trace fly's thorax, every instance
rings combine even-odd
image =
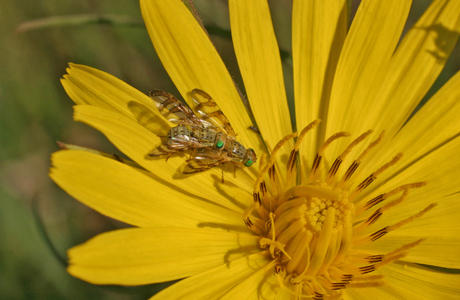
[[[230,140],[229,138],[226,149],[228,153],[232,156],[234,161],[239,162],[243,162],[246,156],[247,150],[242,144],[234,140]]]
[[[168,143],[179,141],[188,140],[190,140],[192,135],[192,131],[187,127],[182,125],[180,125],[170,129],[168,133]]]
[[[208,128],[194,128],[192,132],[192,136],[197,139],[198,142],[200,143],[201,147],[210,147],[214,145],[216,140],[216,131],[212,130]]]

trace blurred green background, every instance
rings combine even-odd
[[[157,88],[178,94],[156,55],[142,21],[138,2],[127,0],[112,1],[106,0],[71,1],[65,0],[31,1],[21,0],[3,0],[0,4],[0,228],[0,299],[146,299],[167,285],[163,284],[140,287],[94,286],[69,276],[65,271],[66,249],[83,242],[98,233],[122,227],[120,223],[102,216],[80,204],[62,191],[48,178],[49,158],[51,153],[59,149],[54,141],[62,141],[110,152],[119,153],[102,135],[85,125],[72,121],[72,102],[65,93],[59,81],[69,62],[88,65],[110,73],[144,92]],[[220,29],[219,35],[212,35],[213,40],[237,83],[242,86],[228,31],[228,14],[226,1],[214,0],[196,0],[195,4],[205,24]],[[284,64],[288,95],[292,100],[292,88],[290,52],[290,19],[291,1],[278,1],[270,1],[276,30],[281,50],[285,53]],[[459,50],[458,45],[449,60],[446,68],[428,95],[433,93],[460,68]],[[431,1],[416,0],[407,25],[412,25]],[[24,31],[25,26],[36,20],[45,20],[48,25]],[[83,22],[89,16],[97,18],[104,17],[105,22]],[[53,24],[54,17],[64,17]]]

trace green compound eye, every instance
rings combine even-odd
[[[245,166],[249,167],[250,166],[253,164],[253,160],[248,160],[245,164]]]
[[[217,141],[216,146],[218,149],[222,148],[224,146],[224,142],[222,140],[218,140],[220,141]]]

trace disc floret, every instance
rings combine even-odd
[[[261,237],[259,242],[261,249],[267,250],[271,256],[274,273],[281,289],[300,298],[327,299],[340,299],[344,289],[377,286],[385,284],[383,276],[376,274],[370,274],[380,267],[405,257],[410,249],[420,244],[422,239],[385,254],[376,254],[358,250],[362,246],[381,238],[390,232],[422,216],[437,204],[431,204],[423,210],[402,221],[369,234],[362,234],[363,230],[376,222],[384,212],[394,208],[408,197],[410,190],[425,186],[426,182],[409,183],[375,197],[363,197],[362,192],[385,171],[394,166],[401,160],[403,154],[398,154],[382,166],[377,166],[369,176],[361,182],[355,183],[353,175],[361,164],[366,155],[382,141],[384,133],[368,144],[341,176],[339,170],[346,158],[357,145],[364,142],[371,135],[372,130],[367,131],[351,142],[347,148],[330,164],[324,157],[325,149],[337,139],[351,136],[346,132],[339,132],[327,139],[319,149],[308,174],[297,174],[299,149],[304,136],[318,124],[320,120],[316,120],[301,131],[288,159],[286,177],[283,181],[275,170],[276,154],[282,146],[297,134],[290,134],[280,141],[273,150],[269,159],[262,158],[258,177],[254,187],[254,203],[245,212],[243,216],[246,225]],[[396,198],[382,206],[380,203],[391,197]],[[369,211],[375,206],[380,206],[369,217]],[[326,170],[325,165],[331,167]]]

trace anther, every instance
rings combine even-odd
[[[361,213],[361,212],[369,209],[385,200],[390,197],[402,191],[418,188],[422,187],[427,185],[427,182],[415,182],[417,183],[413,183],[400,186],[394,189],[389,192],[381,194],[375,197],[368,201],[360,208],[361,204],[361,202],[356,204],[356,211],[357,213]]]
[[[383,266],[391,263],[397,260],[399,260],[403,258],[408,255],[408,252],[404,252],[390,257],[385,256],[385,259],[382,261],[373,265],[374,267],[375,265],[375,269],[379,268]]]
[[[375,265],[367,265],[369,266],[360,267],[359,270],[361,274],[365,274],[375,271]]]
[[[340,154],[334,162],[328,174],[327,182],[329,182],[332,177],[334,177],[343,161],[349,154],[352,150],[355,147],[360,143],[366,139],[373,131],[369,130],[362,134],[351,143],[350,144],[341,155]]]
[[[289,134],[279,141],[272,151],[269,159],[262,169],[260,170],[254,186],[254,191],[257,192],[259,191],[260,183],[262,182],[263,178],[270,168],[274,165],[276,157],[276,154],[283,145],[288,141],[298,135],[296,134],[298,133],[291,133],[293,134]]]
[[[259,193],[253,192],[253,197],[254,203],[257,203],[260,207],[261,203],[261,198]]]
[[[345,174],[342,179],[338,185],[340,189],[346,181],[348,181],[355,172],[361,163],[362,159],[369,153],[371,149],[378,145],[382,140],[385,134],[384,130],[379,136],[377,139],[370,143],[366,149],[363,152],[352,164],[347,170]]]
[[[286,174],[286,183],[288,187],[293,185],[295,180],[294,181],[295,178],[294,173],[296,165],[296,160],[298,156],[300,146],[303,140],[307,133],[317,126],[320,122],[322,120],[319,119],[315,120],[309,124],[301,131],[293,148],[291,151],[287,166],[288,167],[288,171]]]
[[[269,169],[268,171],[269,177],[272,181],[275,181],[275,165],[272,165]]]
[[[400,203],[407,198],[408,194],[409,194],[409,190],[405,190],[402,196],[395,200],[385,205],[378,209],[366,220],[364,224],[368,226],[372,224],[379,219],[382,214],[389,209]]]
[[[352,164],[347,170],[345,174],[343,180],[342,178],[342,182],[349,180],[358,167],[359,167],[360,163],[359,161],[355,160]]]
[[[267,190],[265,181],[262,181],[260,184],[260,192],[262,195],[262,197],[265,197],[267,194]]]
[[[316,292],[315,291],[315,295],[313,297],[314,300],[323,300],[324,298],[323,299],[323,294],[320,294]]]
[[[339,156],[334,162],[332,166],[329,171],[328,176],[328,180],[336,175],[337,172],[340,166],[343,161]]]
[[[375,232],[370,235],[370,240],[373,241],[374,241],[382,237],[388,233],[388,227],[385,227]]]
[[[364,207],[365,209],[366,210],[372,207],[385,200],[386,198],[386,194],[380,194],[380,195],[370,200],[366,203]]]
[[[383,255],[374,255],[370,256],[364,258],[366,259],[368,263],[373,264],[377,263],[382,261],[384,257]]]
[[[292,173],[293,169],[294,170],[296,159],[298,155],[298,151],[294,149],[290,152],[289,160],[288,158],[287,168],[288,172]]]
[[[244,219],[244,221],[245,225],[249,228],[251,228],[253,225],[252,220],[251,222],[250,218],[248,218]]]
[[[319,167],[322,159],[322,157],[318,152],[315,158],[311,169],[311,173],[310,177],[312,178],[313,177],[312,174],[314,175]]]
[[[374,223],[379,219],[382,214],[381,210],[379,209],[378,209],[365,221],[365,225],[368,226]]]
[[[346,132],[339,132],[334,134],[325,141],[320,149],[319,149],[312,166],[309,181],[313,181],[314,176],[316,173],[320,165],[324,152],[329,145],[335,140],[339,138],[350,136],[350,133]]]
[[[349,197],[350,200],[353,200],[356,195],[358,194],[368,186],[381,174],[386,170],[397,163],[402,157],[403,155],[402,153],[398,153],[395,157],[375,171],[368,177],[362,182],[360,183]]]

